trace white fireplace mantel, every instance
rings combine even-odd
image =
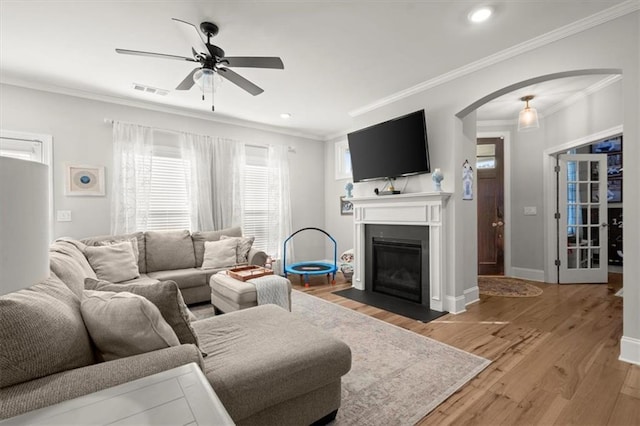
[[[432,193],[413,193],[393,195],[360,197],[350,198],[354,209],[354,252],[355,268],[352,282],[356,289],[365,290],[365,225],[370,224],[429,226],[429,257],[430,309],[437,311],[444,311],[444,292],[445,274],[444,256],[447,231],[446,226],[446,206],[451,193],[439,192]]]

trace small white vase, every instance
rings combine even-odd
[[[435,168],[432,174],[432,180],[434,184],[434,191],[439,192],[443,191],[442,190],[441,186],[441,182],[444,178],[444,177],[440,169],[441,168]]]

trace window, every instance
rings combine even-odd
[[[151,162],[151,176],[147,223],[146,227],[139,220],[137,230],[157,230],[190,229],[190,198],[188,192],[188,184],[190,177],[190,167],[189,162],[181,158],[180,149],[168,147],[159,147],[154,150]],[[139,211],[146,208],[142,205],[138,205]]]
[[[352,170],[350,152],[347,139],[335,143],[335,180],[348,179],[352,179]]]
[[[243,234],[256,237],[252,247],[266,252],[268,248],[269,225],[268,220],[269,214],[268,181],[268,176],[267,161],[268,151],[266,147],[259,147],[246,145],[246,167],[244,172],[243,205]]]

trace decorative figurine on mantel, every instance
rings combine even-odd
[[[444,178],[443,174],[440,169],[441,168],[435,168],[435,169],[432,174],[432,180],[434,184],[434,191],[439,192],[443,191],[442,190],[441,186],[441,182]]]
[[[346,194],[346,198],[352,198],[352,192],[351,192],[353,189],[353,184],[350,182],[348,182],[345,186]]]

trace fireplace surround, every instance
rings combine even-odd
[[[420,281],[427,287],[423,293],[421,303],[425,308],[441,312],[445,311],[444,307],[445,287],[445,269],[444,262],[446,250],[446,229],[445,210],[450,193],[439,192],[435,193],[414,193],[394,195],[365,197],[355,197],[351,199],[354,207],[354,273],[352,281],[354,289],[363,290],[373,287],[373,278],[371,270],[367,271],[366,262],[367,240],[367,225],[403,226],[420,227],[425,228],[426,234],[426,254],[422,255],[426,267],[422,269],[423,274],[427,274],[428,279]],[[395,240],[414,240],[411,233],[408,239],[401,236],[395,236]]]

